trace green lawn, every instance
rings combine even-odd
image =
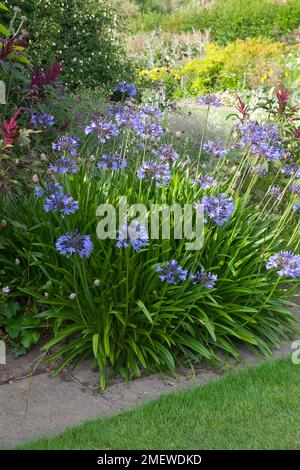
[[[24,449],[92,449],[96,450],[129,449],[256,449],[300,449],[300,366],[293,365],[290,359],[283,359],[238,373],[233,373],[205,386],[170,394],[147,404],[111,417],[88,422],[78,427],[67,430],[56,438],[44,438],[20,447]]]

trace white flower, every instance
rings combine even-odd
[[[71,300],[74,300],[76,298],[76,294],[75,293],[71,293],[69,296],[70,301]]]
[[[100,285],[100,280],[99,279],[95,279],[94,284],[95,287],[99,287]]]

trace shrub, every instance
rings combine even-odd
[[[300,25],[300,0],[289,0],[281,3],[270,0],[215,0],[212,6],[203,9],[197,8],[198,9],[189,8],[185,12],[176,13],[170,17],[165,17],[158,23],[165,31],[189,31],[198,30],[202,31],[210,29],[213,40],[220,44],[226,44],[237,39],[245,39],[249,37],[264,36],[272,37],[276,39],[282,35],[288,34]]]
[[[66,2],[62,0],[38,0],[34,2],[26,0],[16,0],[8,3],[18,5],[29,18],[29,47],[30,57],[32,61],[46,67],[55,62],[60,62],[64,65],[63,78],[67,86],[74,88],[78,86],[93,87],[115,81],[124,73],[126,60],[119,33],[117,31],[117,20],[116,13],[106,0],[73,0]]]
[[[220,157],[220,143],[215,156],[216,143],[200,147],[198,157],[192,165],[181,159],[171,147],[160,147],[167,144],[159,111],[148,107],[136,110],[132,105],[110,111],[108,115],[100,113],[82,123],[86,134],[64,136],[54,144],[50,162],[49,175],[54,179],[43,182],[32,197],[21,199],[17,205],[1,201],[1,210],[7,223],[0,233],[0,239],[5,251],[0,251],[0,257],[6,267],[5,286],[10,282],[11,292],[35,297],[44,308],[38,317],[53,324],[54,338],[44,347],[61,346],[51,357],[64,356],[57,372],[66,365],[94,355],[100,370],[101,386],[105,386],[106,365],[111,366],[126,378],[140,375],[142,367],[149,370],[169,368],[174,371],[176,363],[192,363],[202,358],[213,359],[218,348],[237,358],[236,340],[266,353],[293,329],[293,318],[284,304],[292,286],[300,283],[300,256],[289,254],[275,255],[282,249],[299,251],[299,223],[295,214],[295,194],[289,191],[292,179],[283,179],[278,167],[282,167],[287,152],[280,142],[276,128],[254,122],[243,122],[234,130],[235,150],[231,141]],[[128,204],[141,203],[150,211],[150,204],[195,204],[199,210],[199,200],[204,204],[206,214],[204,246],[196,251],[185,251],[185,240],[175,238],[173,217],[171,217],[171,239],[149,239],[145,225],[135,224],[135,235],[128,236],[127,225],[138,215],[133,213],[120,216],[118,238],[114,239],[112,219],[106,219],[108,237],[105,241],[95,236],[100,214],[95,212],[101,203],[116,205],[122,196],[127,196]],[[257,191],[261,186],[261,176],[252,169],[260,162],[272,173],[271,180],[282,187],[282,195],[274,200],[273,190],[258,198]],[[211,159],[216,158],[213,168],[200,171],[199,155],[204,160],[205,151]],[[231,151],[238,167],[230,173],[226,168]],[[17,267],[14,262],[16,255],[20,261]],[[202,100],[212,102],[211,96]]]
[[[282,43],[260,38],[243,40],[238,40],[225,46],[221,46],[214,44],[209,44],[206,48],[206,55],[201,59],[195,59],[182,65],[181,73],[185,78],[187,93],[198,95],[212,90],[241,89],[246,87],[255,88],[259,85],[264,84],[272,85],[278,82],[284,73],[283,57],[288,53],[289,48]]]

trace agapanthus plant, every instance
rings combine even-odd
[[[80,234],[79,230],[77,228],[76,231],[71,233],[67,233],[59,237],[55,244],[57,251],[63,255],[70,256],[76,253],[78,254],[80,258],[85,258],[91,255],[93,248],[93,244],[90,235],[84,235]]]

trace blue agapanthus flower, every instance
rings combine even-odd
[[[131,245],[136,252],[137,252],[142,248],[147,245],[149,240],[148,231],[145,225],[141,224],[138,220],[134,220],[128,224],[127,220],[122,226],[119,231],[118,238],[116,245],[119,248],[127,248]]]
[[[268,168],[261,164],[260,165],[254,166],[252,169],[253,173],[257,174],[259,176],[263,177],[267,175],[268,173]]]
[[[36,186],[35,189],[35,194],[38,196],[45,196],[55,192],[63,191],[63,186],[62,186],[58,183],[54,181],[47,181],[43,187],[39,186]]]
[[[151,105],[147,105],[140,108],[140,113],[141,117],[142,115],[154,120],[160,121],[161,120],[163,116],[163,112],[158,108],[155,106]]]
[[[53,116],[49,114],[45,113],[33,113],[31,117],[31,123],[36,127],[41,127],[44,129],[48,129],[48,128],[53,126],[55,122]]]
[[[296,201],[296,202],[293,207],[293,210],[298,211],[300,210],[300,200]]]
[[[137,93],[136,88],[134,83],[126,82],[128,81],[121,81],[116,85],[115,90],[121,93],[126,93],[131,97],[137,96],[136,95]]]
[[[88,257],[92,253],[93,247],[90,235],[83,235],[79,233],[78,228],[76,231],[71,233],[67,233],[59,237],[55,244],[57,251],[62,254],[68,256],[72,256],[75,252],[82,258]]]
[[[295,194],[299,196],[300,196],[300,183],[297,183],[295,184],[290,187],[290,191]]]
[[[170,164],[170,165],[174,163],[179,157],[178,153],[174,150],[174,148],[170,145],[165,144],[165,145],[160,146],[157,150],[153,150],[152,153],[163,161],[164,161]]]
[[[275,268],[280,269],[276,272],[283,277],[296,278],[300,278],[300,255],[296,255],[291,252],[287,251],[281,251],[273,255],[269,258],[266,264],[266,268],[269,269]]]
[[[161,275],[159,276],[161,280],[161,281],[165,281],[169,284],[176,285],[180,282],[185,281],[187,278],[187,270],[182,268],[176,260],[171,260],[171,261],[157,267],[157,272]]]
[[[124,169],[127,165],[126,159],[121,155],[117,153],[111,153],[107,154],[103,154],[100,161],[98,162],[97,167],[100,169],[105,168],[113,170],[122,169]]]
[[[216,107],[220,107],[222,106],[222,102],[220,100],[216,95],[212,93],[209,93],[204,95],[199,98],[198,103],[201,105],[212,106]]]
[[[71,174],[75,174],[78,170],[78,166],[77,164],[72,158],[68,157],[60,157],[54,163],[49,166],[50,170],[56,173],[61,174],[67,174],[67,173]]]
[[[198,205],[203,206],[204,211],[210,219],[214,221],[217,225],[222,226],[231,216],[234,210],[234,203],[232,198],[227,198],[225,194],[222,193],[217,196],[204,196],[201,203],[199,200]],[[197,210],[197,204],[196,207]]]
[[[217,187],[218,185],[218,183],[216,179],[208,175],[203,175],[192,180],[192,183],[195,184],[199,184],[200,188],[204,190],[208,189],[212,187]]]
[[[130,128],[132,127],[132,123],[133,121],[136,116],[136,113],[130,108],[125,106],[118,110],[118,111],[115,115],[115,120],[119,128],[125,127]]]
[[[78,201],[74,200],[70,194],[65,194],[61,191],[57,191],[47,197],[46,198],[44,204],[44,208],[46,212],[53,211],[60,214],[64,219],[64,216],[74,213],[79,207]]]
[[[94,133],[102,144],[109,140],[119,135],[119,130],[116,124],[112,121],[107,118],[99,118],[99,119],[92,121],[89,125],[85,127],[85,134],[89,134]]]
[[[290,176],[295,176],[296,178],[300,178],[300,165],[293,163],[286,165],[281,168],[281,173]]]
[[[229,149],[225,148],[223,144],[219,142],[208,141],[203,145],[203,149],[209,154],[211,154],[219,158],[223,158],[224,157],[229,153]]]
[[[147,117],[144,113],[139,113],[132,121],[132,128],[137,136],[143,139],[155,139],[164,135],[164,131],[160,123],[155,119]]]
[[[79,143],[79,139],[74,137],[62,136],[57,141],[52,144],[52,149],[56,151],[61,152],[68,153],[74,156],[76,156],[78,151]]]
[[[151,161],[147,162],[143,162],[137,172],[137,175],[139,179],[148,181],[155,180],[158,187],[164,186],[168,184],[172,177],[171,171],[168,163],[160,161]]]
[[[251,153],[260,157],[264,157],[269,161],[281,160],[285,155],[285,149],[283,148],[278,127],[264,122],[259,123],[255,121],[250,121],[248,122],[239,124],[235,126],[233,130],[238,141],[238,145],[244,147],[248,148]]]
[[[194,285],[199,284],[203,284],[206,288],[210,289],[214,287],[217,280],[218,276],[210,272],[206,272],[202,267],[201,270],[196,272],[196,274],[191,274],[189,278],[192,280]]]
[[[271,186],[270,188],[269,186],[267,193],[272,199],[276,200],[280,200],[282,196],[282,191],[280,187],[275,186]]]

